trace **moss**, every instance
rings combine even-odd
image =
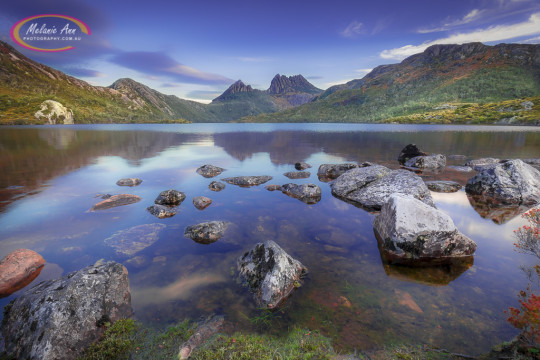
[[[97,342],[93,344],[78,358],[79,360],[110,359],[129,359],[130,353],[135,344],[135,335],[137,326],[133,319],[121,319],[112,324],[109,323],[105,324],[106,330],[102,338]]]

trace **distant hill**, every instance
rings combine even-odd
[[[279,122],[373,122],[398,117],[403,120],[409,115],[432,111],[441,106],[459,107],[463,104],[478,104],[495,103],[507,100],[540,96],[540,45],[512,44],[501,44],[494,46],[488,46],[477,42],[463,45],[433,45],[421,53],[409,57],[398,64],[378,66],[363,78],[329,88],[314,100],[301,106],[276,113],[246,118],[241,120],[260,122],[268,121]],[[534,102],[531,111],[538,111],[538,101]],[[496,115],[492,122],[500,120]]]

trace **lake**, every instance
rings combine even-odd
[[[236,330],[279,334],[294,326],[318,330],[344,351],[377,349],[388,344],[427,344],[462,353],[479,354],[518,334],[506,321],[505,309],[518,305],[518,292],[527,287],[528,279],[523,269],[535,265],[538,259],[515,251],[513,231],[525,223],[517,214],[492,217],[486,209],[472,206],[463,190],[450,194],[432,193],[436,206],[451,216],[459,230],[479,244],[472,262],[455,266],[414,269],[383,264],[372,226],[374,214],[333,197],[328,183],[317,179],[317,169],[322,163],[371,162],[398,169],[397,155],[406,144],[415,143],[426,152],[464,155],[469,159],[484,157],[509,158],[540,158],[540,128],[520,127],[312,124],[192,124],[184,125],[103,125],[7,127],[0,128],[0,259],[17,248],[35,249],[48,263],[34,283],[57,277],[104,259],[121,262],[128,268],[135,318],[150,326],[162,326],[215,313],[224,314]],[[256,308],[254,299],[238,278],[236,259],[259,242],[272,239],[310,270],[303,286],[294,293],[281,310],[271,314]],[[155,243],[130,256],[119,254],[105,240],[120,232],[144,224],[153,231]],[[225,236],[213,244],[203,245],[183,236],[185,227],[209,220],[226,220],[232,223]],[[145,210],[161,191],[171,189],[182,191],[187,197],[173,218],[158,219]],[[322,201],[309,205],[276,191],[267,191],[264,185],[313,182],[322,188]],[[268,184],[247,188],[227,184],[221,193],[208,190],[210,181],[239,175],[269,175],[273,178]],[[106,194],[132,193],[143,198],[138,203],[95,212],[87,211]],[[454,180],[464,185],[475,172],[465,173],[446,168],[442,172],[420,174],[424,179]],[[308,179],[290,180],[284,176],[299,160],[312,165]],[[213,180],[202,177],[195,170],[206,163],[227,169]],[[204,195],[214,202],[202,211],[193,207],[192,197]],[[137,187],[119,187],[117,179],[136,176],[144,181]],[[0,300],[2,307],[24,290]],[[448,159],[449,165],[460,165],[465,161]]]

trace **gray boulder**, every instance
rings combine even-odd
[[[281,186],[281,191],[285,194],[291,197],[298,199],[307,204],[315,204],[321,200],[321,190],[319,186],[314,184],[297,184],[289,183]]]
[[[245,187],[256,186],[267,182],[271,180],[273,178],[270,176],[239,176],[237,177],[224,178],[220,180],[227,182],[230,184]]]
[[[380,165],[374,165],[364,168],[353,169],[340,176],[331,186],[333,195],[337,197],[370,210],[380,210],[383,205],[391,195],[395,193],[404,194],[409,194],[414,197],[433,207],[435,206],[429,190],[422,179],[417,175],[405,170],[392,170]]]
[[[535,205],[540,203],[540,171],[518,159],[511,160],[481,169],[478,174],[469,180],[466,185],[466,192],[470,195],[482,197],[485,201],[504,204],[527,205]]]
[[[402,165],[410,159],[420,156],[424,156],[428,155],[428,154],[419,149],[417,145],[415,144],[408,144],[408,145],[404,147],[398,156],[398,162]]]
[[[298,170],[303,170],[313,167],[309,164],[304,162],[299,162],[295,163],[295,169]]]
[[[119,186],[136,186],[142,183],[142,180],[138,178],[124,178],[119,180],[115,183]]]
[[[256,244],[254,248],[240,257],[237,262],[239,272],[246,282],[255,297],[258,306],[273,310],[277,309],[297,287],[301,286],[301,280],[307,273],[307,268],[303,265],[298,260],[294,259],[273,241],[269,240],[262,243]]]
[[[222,183],[218,181],[213,181],[208,185],[209,189],[213,191],[218,192],[224,189],[225,189],[225,184]]]
[[[170,189],[172,190],[166,190],[161,192],[155,200],[154,203],[160,205],[164,205],[175,206],[179,205],[185,200],[186,196],[184,193],[176,190]]]
[[[290,179],[302,179],[309,178],[311,175],[311,173],[306,171],[299,171],[295,172],[287,172],[283,174],[285,176]]]
[[[468,166],[472,168],[477,171],[479,171],[487,167],[491,167],[499,163],[500,163],[501,160],[496,158],[479,158],[481,159],[476,159],[470,160],[465,163],[465,166]]]
[[[358,167],[358,165],[353,163],[345,163],[341,164],[324,164],[320,165],[317,174],[318,178],[322,181],[327,181],[338,178],[341,175],[349,170],[353,169]]]
[[[153,215],[161,219],[170,217],[175,216],[177,212],[175,208],[173,207],[162,205],[153,205],[147,208],[147,210]]]
[[[435,155],[422,156],[418,156],[410,159],[405,162],[403,166],[423,169],[436,169],[444,167],[446,164],[446,156],[439,154],[433,154]]]
[[[426,181],[425,183],[429,190],[436,192],[449,193],[455,192],[459,191],[462,187],[459,183],[452,181]]]
[[[91,266],[69,274],[59,279],[46,281],[32,288],[6,306],[0,330],[4,339],[7,354],[18,359],[60,360],[75,359],[90,345],[101,337],[105,330],[104,324],[132,316],[131,299],[127,269],[115,261]]]
[[[196,172],[206,178],[209,178],[214,177],[221,174],[225,169],[215,166],[208,164],[207,164],[200,167],[196,170]]]
[[[211,221],[189,226],[185,230],[184,236],[190,238],[196,242],[203,244],[210,244],[215,242],[224,236],[225,232],[231,223],[227,221]]]
[[[443,212],[410,196],[399,194],[393,194],[383,206],[379,215],[375,217],[373,226],[377,236],[385,261],[392,264],[401,264],[417,266],[445,264],[472,255],[476,249],[476,245],[471,239],[460,233],[449,216]]]

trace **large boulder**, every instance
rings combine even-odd
[[[533,206],[540,203],[540,171],[518,159],[511,160],[480,169],[476,176],[470,179],[466,185],[466,191],[468,195],[476,196],[476,201],[493,203],[494,205],[501,204],[509,204]]]
[[[393,194],[383,206],[379,215],[375,217],[373,226],[385,259],[388,263],[418,266],[446,264],[472,255],[476,249],[476,244],[470,239],[458,231],[452,220],[447,214],[408,195]]]
[[[196,242],[203,244],[210,244],[215,242],[224,236],[225,232],[231,223],[227,221],[211,221],[189,226],[185,230],[184,236],[190,238]]]
[[[227,183],[239,186],[244,187],[256,186],[267,182],[273,178],[270,176],[262,175],[264,176],[242,176],[226,178],[222,178],[221,180],[227,182]]]
[[[172,190],[166,190],[161,192],[155,200],[154,203],[158,205],[162,205],[175,206],[179,205],[185,200],[186,196],[184,193],[176,190],[170,189]]]
[[[109,209],[115,207],[127,205],[135,203],[141,200],[139,196],[131,194],[120,194],[111,196],[104,200],[94,205],[90,210],[91,212],[101,210]]]
[[[40,273],[45,263],[43,257],[36,252],[26,249],[17,249],[4,257],[0,262],[0,298],[6,297],[30,284]]]
[[[408,160],[404,164],[404,166],[422,169],[436,169],[444,167],[446,164],[446,156],[439,154],[433,154],[435,155],[420,156],[414,157]]]
[[[105,244],[113,248],[119,255],[132,256],[155,243],[159,238],[159,234],[167,225],[156,223],[151,224],[144,224],[135,226],[115,233],[111,236],[104,240]]]
[[[123,265],[113,262],[109,262],[90,266],[57,279],[43,282],[29,290],[6,306],[0,330],[4,339],[7,354],[17,359],[29,359],[52,360],[75,359],[90,345],[101,337],[105,330],[104,324],[132,316],[131,299],[127,269]]]
[[[317,174],[319,180],[323,181],[327,181],[332,180],[337,178],[341,175],[350,170],[359,166],[353,163],[344,163],[342,164],[324,164],[320,165]]]
[[[246,282],[255,297],[258,306],[273,310],[277,309],[287,298],[291,294],[293,290],[301,285],[301,280],[307,273],[307,268],[303,265],[298,260],[294,259],[273,241],[269,240],[262,243],[256,244],[254,248],[240,257],[237,262],[239,272]]]
[[[303,202],[307,204],[315,204],[321,200],[321,190],[319,186],[314,184],[297,184],[289,183],[281,186],[281,191],[285,194],[291,197],[298,199]]]
[[[207,164],[200,167],[196,170],[197,173],[206,178],[209,178],[214,177],[221,174],[225,169],[213,165]]]
[[[331,186],[333,195],[339,198],[360,206],[369,210],[380,210],[384,203],[388,200],[389,196],[395,193],[404,194],[409,194],[418,199],[431,206],[435,206],[429,190],[422,179],[417,175],[405,170],[392,170],[380,165],[373,165],[368,167],[354,169],[350,170],[339,177]]]
[[[68,124],[74,124],[73,114],[72,110],[67,108],[59,102],[52,100],[46,100],[40,104],[40,109],[34,115],[36,119],[46,120],[48,124],[55,124],[59,123]]]
[[[408,144],[405,148],[404,147],[398,156],[398,162],[402,165],[406,163],[409,159],[420,156],[424,156],[428,155],[428,154],[421,150],[420,150],[416,144]]]

